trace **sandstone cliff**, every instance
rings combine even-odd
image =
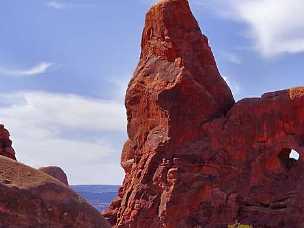
[[[128,120],[128,140],[123,148],[121,164],[126,173],[122,188],[105,215],[115,227],[143,228],[148,227],[184,228],[197,227],[224,227],[237,221],[259,227],[300,227],[304,226],[303,179],[300,175],[304,169],[303,160],[296,161],[288,157],[292,148],[301,153],[304,143],[304,88],[297,88],[265,94],[260,98],[245,99],[235,103],[229,88],[220,75],[206,37],[202,33],[191,11],[187,0],[161,0],[147,12],[141,45],[142,49],[139,63],[129,84],[126,97],[126,104]]]

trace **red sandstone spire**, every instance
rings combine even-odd
[[[152,7],[147,14],[142,39],[142,47],[141,58],[128,88],[126,98],[126,105],[128,117],[128,131],[129,139],[124,146],[121,163],[126,172],[124,185],[117,201],[108,215],[115,224],[131,224],[139,219],[138,227],[144,227],[142,223],[145,216],[146,207],[156,207],[167,203],[159,198],[165,193],[165,189],[170,187],[166,184],[161,184],[161,180],[153,180],[154,173],[161,164],[178,152],[177,146],[189,143],[200,135],[201,125],[205,122],[224,115],[234,105],[234,100],[230,90],[226,83],[220,75],[206,37],[202,34],[197,22],[191,12],[188,1],[184,0],[167,0],[159,2]],[[154,192],[147,193],[147,197],[157,197],[149,203],[149,205],[136,205],[135,201],[144,193],[141,189],[143,183]],[[154,210],[152,217],[158,218],[153,222],[156,228],[162,223],[165,209],[161,206],[158,211]]]
[[[159,117],[166,115],[165,119],[170,119],[170,126],[183,123],[187,122],[185,127],[190,126],[193,132],[192,125],[197,125],[212,118],[225,114],[234,103],[233,97],[229,88],[220,75],[206,37],[202,34],[197,22],[191,12],[188,1],[184,0],[168,0],[159,2],[150,9],[146,16],[145,26],[142,38],[142,45],[141,59],[130,84],[126,98],[126,104],[128,112],[129,126],[129,135],[132,140],[136,132],[149,130],[159,124]],[[137,128],[143,120],[147,126],[146,130]],[[151,116],[151,110],[157,108],[156,113]],[[151,117],[146,119],[146,114]]]

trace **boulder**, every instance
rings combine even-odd
[[[63,183],[68,186],[69,184],[68,185],[68,180],[66,175],[64,171],[59,167],[53,166],[47,166],[49,167],[45,167],[39,168],[39,170],[44,172],[49,175],[57,179]]]

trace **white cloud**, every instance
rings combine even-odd
[[[51,8],[57,9],[61,9],[65,8],[65,5],[61,2],[53,1],[49,1],[51,2],[47,2],[47,6]]]
[[[60,10],[70,8],[75,8],[82,7],[80,8],[87,7],[91,7],[95,5],[90,3],[79,2],[75,3],[76,2],[71,2],[60,0],[62,1],[57,0],[59,1],[49,1],[46,3],[46,7],[47,6],[54,9]]]
[[[2,67],[0,65],[0,74],[11,76],[33,76],[42,74],[47,72],[48,69],[53,65],[55,64],[47,62],[46,62],[42,62],[30,68],[26,69],[17,69]]]
[[[244,1],[236,7],[237,8],[239,15],[244,21],[248,23],[251,28],[251,32],[256,41],[257,47],[265,56],[271,56],[283,53],[295,53],[304,51],[304,17],[303,13],[304,9],[304,2],[301,0],[288,0],[290,1],[282,0],[261,0],[257,1]]]
[[[0,95],[0,98],[7,100],[12,100],[16,102],[18,99],[18,104],[13,105],[5,108],[0,108],[0,116],[10,118],[26,120],[27,123],[31,122],[34,125],[39,125],[43,124],[47,126],[52,126],[60,128],[68,128],[82,130],[109,131],[125,131],[125,112],[123,104],[113,101],[90,99],[76,95],[62,94],[55,94],[43,92],[24,92],[26,93],[21,93],[5,95]]]
[[[18,160],[34,167],[39,167],[49,165],[57,165],[66,170],[70,178],[70,182],[74,184],[116,184],[121,182],[123,174],[119,164],[120,153],[122,145],[114,140],[106,140],[104,135],[112,133],[123,135],[125,131],[126,121],[124,106],[123,104],[115,101],[108,101],[83,97],[76,95],[69,95],[40,92],[23,92],[25,93],[4,94],[0,95],[0,99],[7,101],[5,106],[0,106],[0,119],[10,131],[14,144]],[[95,137],[85,137],[87,134],[93,134]],[[77,137],[70,135],[76,133]]]
[[[286,53],[297,53],[304,52],[304,2],[301,0],[224,0],[214,0],[213,2],[209,2],[208,6],[211,7],[225,17],[245,23],[248,27],[247,35],[254,39],[256,49],[265,57],[270,57]],[[204,0],[200,0],[201,2],[205,2]]]
[[[123,170],[121,168],[119,163],[120,153],[116,147],[114,147],[113,142],[108,142],[104,140],[89,142],[78,140],[71,140],[52,135],[48,130],[32,126],[26,129],[22,129],[18,126],[9,127],[12,135],[14,149],[16,150],[16,155],[18,160],[26,164],[36,168],[53,165],[63,168],[68,176],[70,184],[118,184],[122,183]],[[38,134],[43,130],[42,136]],[[27,136],[32,132],[33,136]]]

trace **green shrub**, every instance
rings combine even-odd
[[[249,225],[239,224],[235,224],[233,225],[228,225],[228,228],[253,228],[253,226]]]

